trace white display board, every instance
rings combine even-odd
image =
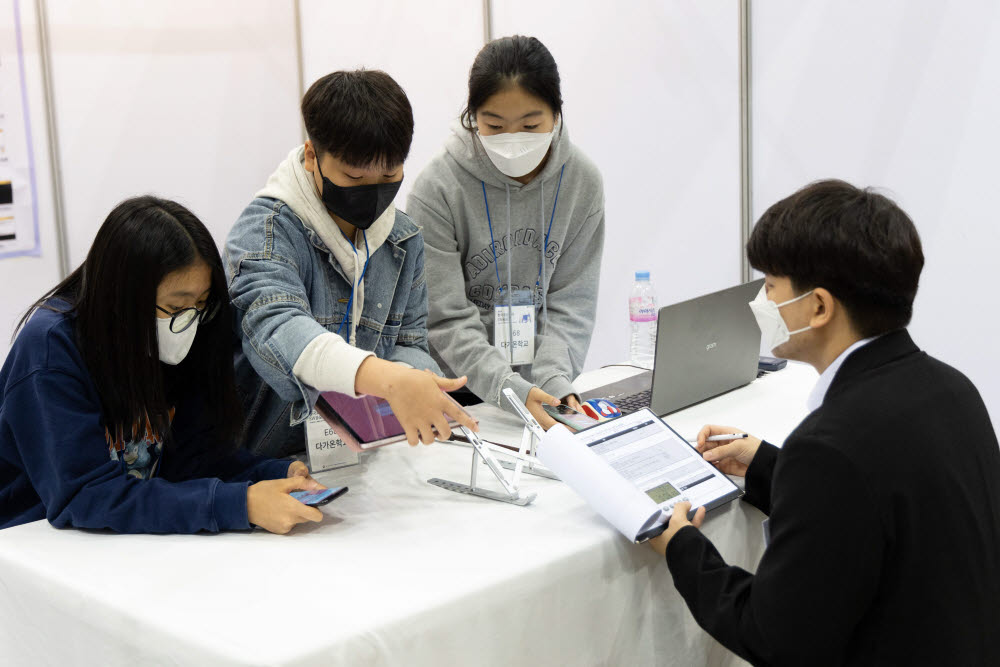
[[[734,285],[740,281],[739,64],[738,3],[580,1],[571,3],[539,3],[532,0],[493,0],[493,37],[517,34],[536,36],[550,49],[560,69],[566,126],[572,139],[597,165],[604,178],[606,205],[606,237],[595,329],[585,369],[618,362],[628,355],[628,296],[636,270],[649,270],[661,306]]]
[[[997,316],[993,286],[1000,235],[994,198],[998,180],[997,159],[1000,141],[1000,4],[990,0],[944,3],[931,0],[895,0],[860,4],[833,1],[770,0],[753,4],[753,173],[755,218],[770,204],[814,179],[840,177],[860,186],[878,186],[906,209],[921,234],[926,261],[910,330],[917,345],[967,374],[979,388],[995,421],[1000,417],[1000,347],[996,343]]]
[[[55,0],[47,2],[57,124],[59,134],[71,267],[81,263],[96,232],[112,207],[126,197],[149,193],[181,201],[206,223],[220,245],[241,211],[300,137],[294,12],[292,3],[266,0],[226,0],[207,3],[194,0],[155,0],[137,3],[84,0]]]
[[[1,213],[0,218],[12,214],[20,218],[16,227],[18,234],[25,233],[14,245],[17,256],[0,259],[0,364],[6,358],[14,327],[30,304],[58,282],[60,276],[55,228],[43,83],[35,3],[23,0],[0,0],[0,68],[13,67],[16,61],[7,59],[16,52],[18,56],[14,73],[9,72],[0,97],[0,105],[13,111],[1,124],[4,129],[0,145],[11,164],[18,164],[11,179],[11,192],[18,205],[11,213]],[[13,98],[6,97],[12,79],[17,81]],[[15,18],[20,22],[20,36],[15,33]],[[24,172],[28,162],[32,168],[30,175]],[[31,196],[27,206],[22,198]],[[33,188],[30,183],[31,175],[35,178]],[[30,124],[30,134],[25,129]]]
[[[22,20],[19,0],[6,0],[0,7],[6,19],[0,26],[3,37],[0,41],[0,259],[22,255],[38,255],[40,251],[39,224],[36,202],[38,198],[36,186],[34,152],[24,53],[24,24]]]

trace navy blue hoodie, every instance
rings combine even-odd
[[[110,437],[103,422],[99,395],[76,344],[73,314],[39,309],[20,332],[0,372],[0,529],[44,518],[54,526],[112,530],[123,533],[180,533],[248,529],[247,487],[255,481],[286,477],[290,461],[257,457],[244,450],[218,446],[212,425],[202,420],[202,395],[180,391],[171,426],[171,438],[164,446],[154,439],[126,443]]]

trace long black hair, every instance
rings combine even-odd
[[[223,444],[235,444],[242,420],[242,410],[235,388],[233,364],[233,320],[221,257],[209,230],[193,213],[179,203],[151,196],[140,196],[118,203],[102,224],[83,264],[31,306],[18,325],[18,331],[38,308],[74,312],[77,345],[100,395],[105,427],[127,435],[148,422],[154,434],[170,440],[170,408],[164,371],[159,360],[155,315],[157,288],[166,275],[202,261],[211,268],[209,308],[219,308],[212,320],[200,323],[192,348],[176,370],[186,387],[205,396],[204,416],[214,424]],[[68,308],[53,300],[65,301]]]
[[[555,116],[562,117],[562,101],[558,69],[555,61],[548,49],[535,37],[515,35],[496,39],[486,44],[477,55],[470,70],[467,103],[461,114],[461,122],[466,129],[473,130],[475,115],[480,106],[491,96],[515,85],[547,103]]]

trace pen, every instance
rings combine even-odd
[[[707,437],[706,442],[714,442],[732,440],[741,439],[749,437],[749,434],[745,433],[734,433],[730,434],[724,434]],[[691,443],[698,443],[697,439],[687,441]]]

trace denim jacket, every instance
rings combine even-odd
[[[242,343],[235,359],[237,382],[248,417],[242,444],[256,452],[297,451],[304,446],[302,423],[308,417],[320,392],[300,381],[291,371],[303,350],[317,336],[328,331],[336,333],[347,309],[353,283],[321,239],[282,201],[259,196],[244,210],[226,239],[225,259],[230,297],[236,312],[235,330]],[[424,245],[419,227],[404,213],[397,210],[393,228],[383,245],[372,254],[365,277],[364,302],[356,332],[356,346],[381,358],[440,373],[428,350],[426,323],[428,309],[424,267]],[[346,325],[340,335],[347,341],[349,334]]]

